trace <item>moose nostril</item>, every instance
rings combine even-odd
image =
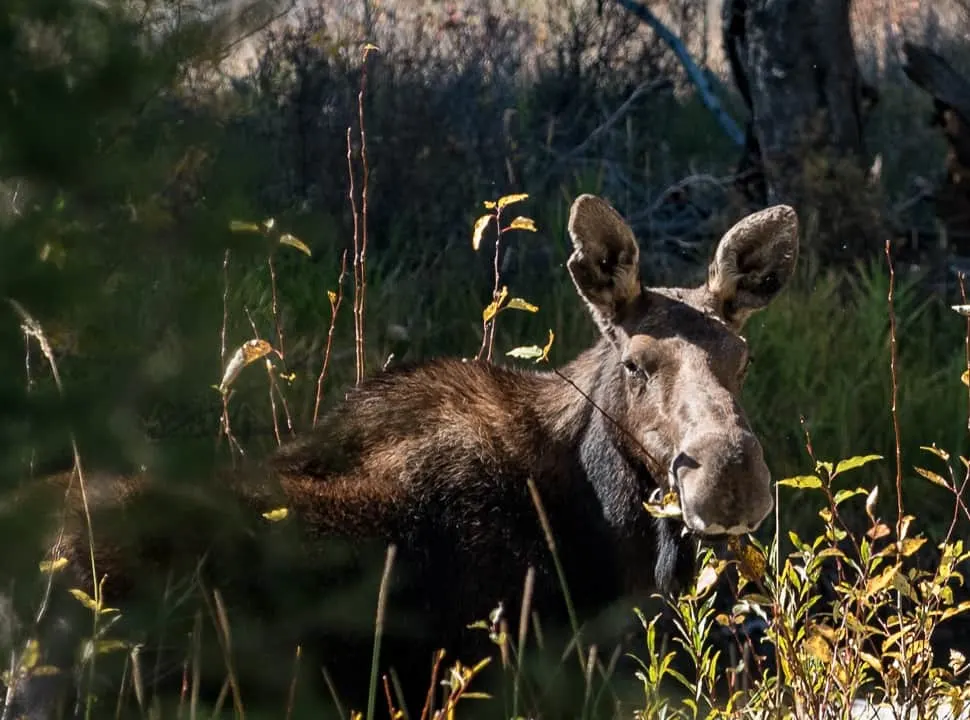
[[[695,469],[700,466],[692,457],[683,452],[679,452],[670,464],[669,473],[674,480],[679,479],[679,472],[683,469]]]

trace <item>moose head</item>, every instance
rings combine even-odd
[[[685,526],[699,536],[739,535],[756,529],[773,508],[770,475],[760,446],[739,403],[739,395],[752,357],[740,330],[750,316],[770,303],[792,276],[798,256],[798,224],[795,210],[782,204],[751,214],[734,225],[718,243],[704,283],[694,288],[645,288],[641,285],[639,248],[630,228],[605,200],[584,194],[573,203],[568,226],[574,249],[567,265],[574,282],[606,340],[608,362],[613,365],[605,391],[597,393],[605,412],[617,420],[616,441],[633,460],[643,464],[663,490],[678,492]]]

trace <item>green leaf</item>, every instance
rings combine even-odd
[[[260,233],[261,229],[260,225],[256,223],[234,220],[229,223],[230,232],[241,232]]]
[[[292,247],[298,250],[308,256],[313,256],[308,246],[290,233],[285,233],[280,236],[279,241],[280,244]]]
[[[825,470],[828,477],[831,477],[834,468],[833,463],[826,461],[818,461],[816,464],[816,473],[823,469]]]
[[[506,353],[507,356],[522,359],[527,359],[538,360],[542,358],[544,353],[542,348],[536,345],[529,346],[522,346],[512,349]]]
[[[99,655],[128,649],[128,645],[126,642],[119,640],[112,640],[99,640],[95,642],[94,652]]]
[[[516,309],[534,313],[539,312],[539,307],[520,298],[513,298],[508,301],[507,307],[511,309]]]
[[[778,481],[778,485],[786,486],[801,489],[817,489],[822,487],[822,483],[821,479],[814,475],[802,475],[783,479]]]
[[[855,469],[875,460],[881,460],[884,456],[874,454],[862,456],[855,456],[838,462],[835,468],[834,474],[840,474],[850,470]]]
[[[867,494],[867,490],[858,487],[854,489],[844,489],[835,493],[834,500],[835,504],[838,505],[850,498],[859,495],[863,495]]]

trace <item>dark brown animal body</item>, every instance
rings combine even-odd
[[[534,483],[551,528],[568,589],[582,622],[623,598],[676,590],[691,579],[697,537],[720,537],[754,530],[772,509],[770,475],[738,400],[750,353],[738,330],[750,313],[765,306],[790,279],[798,254],[797,220],[790,207],[773,207],[742,220],[720,241],[706,282],[697,288],[643,289],[639,277],[639,251],[631,230],[607,203],[587,194],[574,202],[568,226],[574,245],[568,271],[604,337],[559,372],[527,372],[474,361],[442,359],[377,375],[353,390],[309,433],[285,447],[243,479],[236,476],[215,494],[242,500],[197,502],[198,516],[165,517],[164,492],[123,484],[125,498],[112,511],[124,517],[141,496],[159,522],[134,528],[138,542],[106,544],[95,554],[108,605],[123,603],[120,591],[138,592],[140,567],[168,568],[179,559],[187,572],[204,548],[207,588],[224,588],[230,617],[244,613],[265,620],[233,634],[238,656],[240,642],[290,653],[301,642],[313,661],[344,672],[345,689],[366,686],[375,603],[385,547],[396,545],[382,666],[394,665],[406,686],[412,716],[417,718],[430,675],[432,650],[441,647],[471,663],[489,649],[486,633],[466,628],[502,603],[509,621],[517,619],[527,568],[536,570],[532,606],[551,627],[565,620],[565,603],[553,560],[528,485]],[[657,520],[642,505],[657,489],[678,491],[684,519]],[[82,535],[72,545],[72,582],[92,582]],[[336,600],[336,587],[358,583],[362,591],[349,604]],[[283,522],[269,524],[259,514],[284,505],[290,514]],[[208,518],[213,508],[234,519],[222,525]],[[289,664],[265,671],[285,681]]]

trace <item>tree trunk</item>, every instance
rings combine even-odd
[[[746,195],[756,203],[789,203],[798,208],[804,227],[812,229],[802,240],[807,249],[814,250],[823,263],[847,263],[880,250],[879,215],[861,190],[868,189],[863,131],[866,102],[874,100],[874,91],[863,84],[854,49],[849,16],[850,0],[807,2],[803,0],[725,0],[722,20],[726,51],[736,83],[751,113],[738,181]]]
[[[906,60],[904,71],[908,77],[934,99],[934,112],[931,122],[941,127],[947,146],[944,178],[935,193],[935,212],[946,230],[949,248],[961,256],[970,256],[970,82],[959,73],[941,56],[925,47],[906,43],[904,49]]]

